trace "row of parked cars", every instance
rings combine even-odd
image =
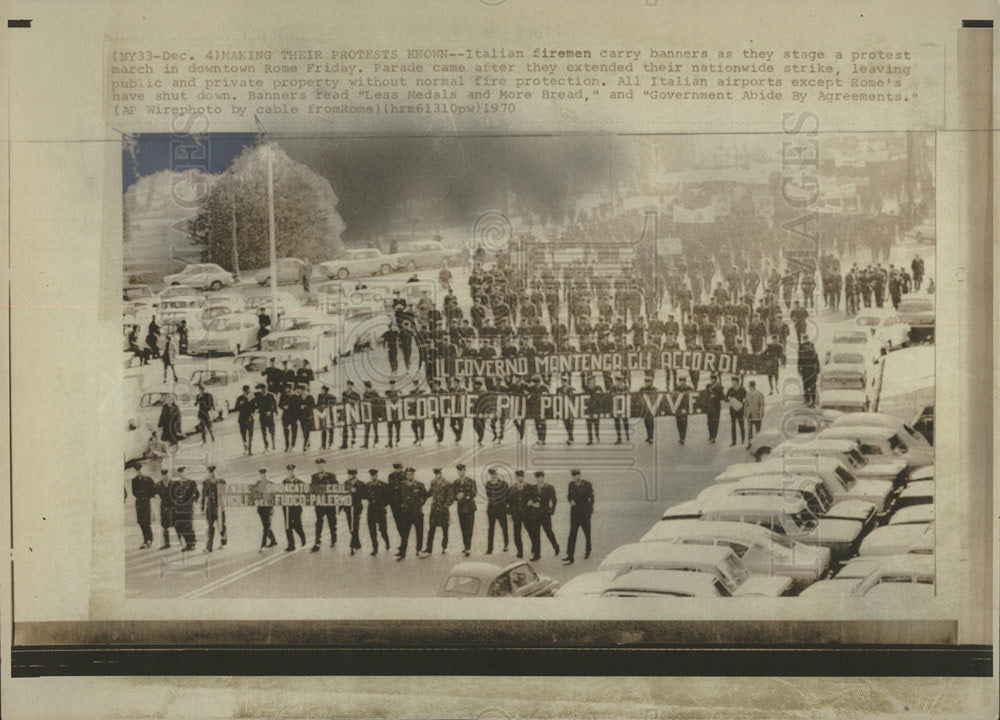
[[[731,465],[694,499],[667,508],[660,519],[638,542],[621,546],[607,556],[596,571],[577,576],[555,591],[557,596],[775,597],[793,595],[827,596],[864,595],[922,596],[933,583],[933,481],[933,447],[915,429],[891,416],[874,413],[856,413],[839,416],[808,442],[792,438],[776,446],[762,461]],[[914,587],[882,589],[881,585],[902,583],[904,577]]]

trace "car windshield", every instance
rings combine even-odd
[[[889,445],[891,450],[894,455],[901,455],[906,453],[909,448],[898,434],[894,434],[889,439]]]
[[[510,573],[504,573],[493,580],[486,595],[496,597],[510,595],[512,591],[512,585]]]
[[[832,360],[833,363],[842,364],[864,364],[864,356],[857,353],[840,353],[833,355]]]
[[[878,325],[880,321],[878,317],[872,316],[859,316],[856,320],[856,324],[860,326],[869,327],[873,327]]]
[[[816,493],[822,502],[826,509],[833,505],[834,499],[833,495],[824,483],[818,483],[816,486]]]
[[[835,468],[834,474],[845,489],[851,489],[856,484],[856,480],[853,475],[842,467]]]
[[[820,385],[821,389],[838,389],[863,390],[867,387],[863,376],[859,374],[836,373],[834,374],[825,374],[821,375]]]
[[[808,509],[804,509],[791,515],[791,518],[795,526],[801,530],[807,532],[814,530],[817,525],[817,520],[813,513]]]
[[[164,405],[168,398],[174,398],[173,394],[169,393],[151,392],[144,395],[140,402],[140,406],[145,407],[156,407]]]
[[[862,333],[851,333],[838,335],[834,338],[834,344],[863,344],[867,343],[867,336]]]
[[[455,575],[448,578],[445,585],[445,592],[454,594],[467,595],[477,595],[481,584],[480,580],[476,577]]]
[[[214,319],[208,326],[208,329],[214,332],[238,330],[241,326],[241,321],[237,319],[222,317]]]
[[[721,567],[724,576],[727,580],[727,587],[731,587],[733,592],[750,577],[750,573],[734,555],[729,555],[721,562]]]
[[[525,564],[514,568],[509,573],[511,586],[513,590],[518,590],[531,584],[537,581],[538,577],[534,570],[529,566]]]
[[[850,459],[852,467],[858,469],[864,468],[867,464],[867,460],[865,456],[855,448],[853,448],[847,453],[847,457]]]

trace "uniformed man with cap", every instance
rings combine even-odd
[[[630,442],[630,435],[629,418],[615,413],[614,420],[614,426],[616,434],[616,444],[622,444],[622,438],[623,434],[626,442]],[[615,376],[614,383],[612,387],[614,395],[619,396],[626,396],[629,392],[629,385],[624,376],[620,374]],[[613,414],[615,410],[614,404],[611,405]]]
[[[378,391],[374,390],[370,380],[363,381],[364,390],[361,396],[362,401],[370,404],[371,410],[371,421],[363,423],[363,433],[364,437],[362,447],[367,449],[369,446],[370,435],[372,439],[372,447],[376,446],[379,441],[379,431],[378,427],[381,419],[382,407],[382,398]]]
[[[215,476],[216,465],[207,466],[208,475],[202,483],[201,508],[205,513],[208,524],[208,537],[205,552],[212,552],[214,541],[216,522],[219,526],[220,548],[225,546],[227,542],[225,510],[222,502],[225,491],[226,481]]]
[[[541,376],[537,374],[532,377],[532,381],[527,390],[527,415],[533,418],[536,432],[536,437],[538,444],[544,445],[546,440],[547,428],[547,424],[541,406],[541,396],[546,393],[547,388],[543,385]]]
[[[404,518],[404,512],[402,506],[402,487],[405,481],[405,472],[402,464],[398,462],[392,464],[393,469],[389,474],[387,482],[388,488],[388,503],[393,515],[394,525],[400,538],[402,538]]]
[[[174,507],[175,487],[176,483],[169,477],[169,470],[161,469],[161,477],[156,486],[156,493],[160,498],[160,517],[163,539],[163,543],[159,549],[170,549],[170,541],[169,530],[175,527],[175,516]]]
[[[658,391],[653,383],[654,377],[653,371],[647,371],[645,375],[644,383],[639,391],[638,398],[641,403],[643,421],[646,433],[645,443],[652,444],[654,441],[655,415],[653,409],[656,405],[656,399]]]
[[[266,453],[272,448],[276,449],[275,428],[275,417],[277,410],[277,402],[275,397],[262,383],[257,385],[254,401],[260,423],[260,429]]]
[[[401,422],[399,413],[395,412],[394,417],[389,417],[388,406],[386,412],[388,440],[388,448],[394,447],[394,439],[397,446],[400,441]],[[389,387],[385,392],[385,396],[386,406],[390,403],[398,403],[400,398],[399,393],[395,386],[395,380],[389,379]]]
[[[466,557],[470,555],[472,538],[474,527],[476,506],[475,499],[477,492],[476,484],[474,479],[465,475],[465,465],[460,463],[456,465],[457,477],[453,482],[453,487],[463,542],[463,553]]]
[[[295,389],[293,385],[289,384],[285,388],[279,400],[279,406],[282,411],[281,421],[283,426],[284,448],[286,452],[293,448],[296,444],[300,414],[302,407],[302,397]]]
[[[514,482],[509,488],[506,498],[506,510],[512,522],[513,539],[518,558],[523,558],[522,527],[526,519],[526,501],[529,488],[524,481],[525,474],[523,470],[516,470]],[[529,529],[529,540],[532,535]]]
[[[443,443],[445,432],[446,420],[438,411],[431,421],[433,430],[436,436],[438,445]],[[429,381],[431,394],[439,398],[446,392],[442,388],[439,379],[435,378]]]
[[[677,380],[675,391],[684,395],[678,404],[675,413],[675,419],[678,435],[679,444],[684,444],[686,437],[688,422],[688,403],[685,395],[695,389],[688,382],[687,376],[679,374]]]
[[[425,417],[414,417],[411,421],[411,430],[414,436],[414,445],[421,445],[425,437]],[[409,395],[412,398],[419,398],[425,394],[420,387],[419,381],[416,381]]]
[[[283,508],[287,544],[285,550],[289,552],[295,550],[294,535],[299,535],[300,545],[305,546],[305,535],[302,523],[302,505],[285,504]],[[304,483],[295,474],[295,464],[290,464],[285,467],[288,473],[282,484],[282,490],[286,493],[303,493],[305,489]]]
[[[193,527],[193,504],[200,496],[196,483],[185,476],[185,466],[176,467],[176,472],[179,477],[173,489],[174,519],[175,528],[178,534],[184,541],[183,551],[190,551],[194,549],[196,543],[196,539]]]
[[[582,478],[581,470],[574,468],[571,472],[572,479],[568,487],[567,499],[570,506],[570,530],[567,545],[567,556],[562,560],[566,564],[573,564],[577,533],[579,529],[583,530],[586,544],[585,559],[589,558],[591,551],[591,518],[594,502],[594,493],[592,483]]]
[[[509,543],[507,520],[507,497],[510,487],[508,483],[499,476],[495,467],[491,467],[487,471],[488,475],[485,487],[488,502],[487,509],[488,523],[487,554],[492,554],[493,546],[495,525],[499,524],[503,537],[503,551],[507,552]]]
[[[386,526],[386,508],[389,502],[389,486],[379,478],[377,469],[370,469],[369,473],[371,478],[366,487],[366,493],[368,501],[367,514],[367,521],[373,550],[370,555],[375,556],[378,552],[378,534],[380,533],[387,550],[390,546]]]
[[[262,538],[259,553],[266,547],[272,547],[278,544],[271,528],[271,521],[274,507],[270,504],[273,500],[273,485],[267,478],[267,469],[262,467],[259,471],[259,479],[251,488],[251,498],[257,506],[257,510],[262,526]]]
[[[435,532],[436,528],[441,528],[442,534],[442,554],[446,553],[448,542],[448,533],[450,517],[450,505],[455,501],[453,485],[445,479],[440,468],[434,468],[429,490],[431,498],[428,533],[422,556],[426,557],[432,552]]]
[[[535,492],[528,495],[527,503],[530,521],[529,534],[533,531],[532,544],[532,560],[540,560],[540,544],[541,532],[544,531],[557,557],[560,551],[559,546],[551,527],[551,519],[557,504],[554,487],[547,483],[544,471],[539,470],[534,473],[536,479]]]
[[[251,393],[249,384],[242,387],[242,394],[236,399],[234,409],[238,416],[238,423],[245,454],[252,455],[252,442],[254,426],[254,415],[257,405],[254,397]]]
[[[143,472],[143,468],[141,468],[132,479],[132,492],[135,504],[137,522],[141,529],[143,537],[143,542],[139,549],[145,549],[151,546],[153,541],[153,533],[151,527],[151,498],[156,494],[156,484],[153,478]]]
[[[576,395],[576,392],[571,383],[571,379],[569,374],[564,374],[562,384],[557,388],[556,393],[564,398],[563,416],[563,424],[567,434],[566,445],[572,445],[574,438],[573,434],[574,426],[574,418],[570,410]]]
[[[363,506],[363,500],[366,491],[365,484],[358,478],[356,469],[347,469],[348,477],[344,484],[344,490],[351,495],[351,506],[341,506],[341,511],[346,515],[351,534],[350,553],[353,557],[356,550],[362,549],[359,535],[359,531]]]
[[[314,416],[316,408],[316,402],[309,390],[309,384],[300,384],[298,387],[298,392],[301,402],[301,406],[299,414],[299,420],[301,432],[303,440],[303,451],[308,451],[310,448],[310,440],[311,432],[314,427]]]
[[[420,482],[415,479],[415,469],[409,466],[405,471],[404,483],[401,489],[401,507],[403,511],[403,517],[400,549],[397,555],[397,560],[401,560],[405,557],[408,546],[410,530],[414,529],[416,533],[416,551],[419,556],[423,550],[423,532],[424,528],[423,515],[423,506],[429,496],[427,488]]]
[[[347,449],[348,445],[348,435],[350,432],[350,443],[353,448],[356,441],[356,427],[354,423],[347,423],[345,414],[345,421],[342,430],[342,440],[341,449]],[[342,394],[341,399],[344,404],[357,403],[361,401],[361,395],[354,390],[353,381],[348,380],[346,383],[346,388]]]
[[[315,529],[314,544],[310,552],[319,552],[324,522],[325,520],[330,529],[331,547],[336,546],[337,532],[337,523],[336,506],[315,504]],[[334,474],[325,469],[326,460],[322,458],[316,458],[317,472],[311,476],[310,493],[323,494],[339,491],[340,487]]]

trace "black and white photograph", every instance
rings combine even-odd
[[[935,421],[936,146],[933,132],[817,133],[818,118],[805,112],[785,120],[782,133],[646,135],[285,136],[269,133],[259,119],[254,134],[129,134],[122,139],[122,350],[124,381],[124,507],[120,529],[128,599],[422,598],[661,597],[657,619],[676,618],[669,598],[809,597],[844,607],[863,598],[913,610],[935,597]]]

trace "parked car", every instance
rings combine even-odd
[[[932,447],[934,444],[934,428],[935,406],[930,405],[923,408],[917,415],[911,424],[914,430],[920,433]]]
[[[802,591],[801,597],[858,597],[867,596],[877,585],[900,583],[918,583],[934,587],[934,558],[923,555],[912,555],[908,554],[888,557],[877,563],[868,575],[862,578],[853,577],[854,572],[849,572],[848,576],[821,581]],[[872,567],[867,561],[859,565],[859,569]]]
[[[832,354],[836,352],[851,351],[861,352],[873,360],[877,359],[882,353],[880,345],[863,329],[838,331],[834,333],[831,343],[825,354],[824,364],[829,363]]]
[[[935,484],[933,480],[921,480],[919,481],[911,481],[901,490],[896,505],[897,510],[916,505],[927,504],[933,504],[935,499]]]
[[[198,295],[191,295],[187,296],[178,296],[159,300],[158,311],[161,317],[176,311],[192,311],[196,315],[200,314],[201,310],[205,307],[206,303],[205,299]]]
[[[219,304],[214,303],[203,308],[198,316],[200,325],[205,326],[214,319],[222,316],[245,312],[242,303],[238,308],[229,303]]]
[[[808,408],[803,405],[786,406],[782,404],[767,410],[763,419],[761,429],[749,443],[749,451],[757,460],[761,460],[775,447],[785,441],[797,437],[812,438],[821,430],[827,427],[842,414],[838,411],[815,408]]]
[[[306,328],[307,329],[273,332],[262,339],[260,344],[262,353],[274,353],[295,358],[299,360],[308,360],[316,373],[327,371],[338,358],[340,345],[339,338],[327,336],[322,329]]]
[[[900,509],[894,512],[890,517],[888,522],[888,526],[914,524],[928,524],[934,521],[935,512],[935,506],[931,503],[921,503]]]
[[[640,542],[624,545],[610,552],[601,563],[598,569],[617,571],[619,575],[636,570],[682,570],[706,573],[714,576],[721,581],[731,595],[739,597],[753,596],[778,597],[788,592],[793,582],[789,577],[751,573],[728,547]]]
[[[234,366],[230,368],[203,368],[193,371],[190,380],[192,386],[197,387],[199,383],[213,396],[220,420],[233,411],[237,399],[242,393],[242,387],[247,384],[252,388],[257,378],[252,378],[245,368],[238,366]]]
[[[267,353],[253,352],[255,353],[243,353],[233,358],[234,365],[242,368],[252,375],[259,374],[269,365],[270,358],[275,354]],[[262,382],[259,378],[252,384],[256,385],[257,382]]]
[[[245,350],[256,346],[259,323],[257,316],[247,313],[232,313],[222,315],[211,320],[200,330],[191,332],[189,339],[189,355],[204,355],[216,353],[226,353],[236,355]]]
[[[452,568],[442,584],[438,595],[444,597],[545,597],[552,596],[559,586],[558,582],[549,577],[538,575],[530,563],[525,561],[518,561],[503,567],[491,563],[472,561],[460,562]]]
[[[829,548],[834,560],[850,555],[860,542],[863,532],[863,524],[857,521],[821,518],[812,513],[803,499],[775,496],[747,496],[731,495],[703,503],[691,501],[667,509],[662,516],[664,520],[679,519],[700,519],[709,521],[746,522],[766,527],[795,541]]]
[[[170,286],[168,285],[159,292],[156,297],[160,301],[175,297],[186,296],[201,296],[201,292],[198,288],[182,285],[176,285]]]
[[[306,260],[293,257],[277,258],[277,284],[294,284],[299,282],[304,271],[308,276],[312,276],[312,265]],[[257,271],[255,278],[257,283],[262,286],[270,284],[271,268],[266,267]]]
[[[829,364],[821,371],[818,384],[818,401],[821,408],[841,411],[845,413],[866,412],[870,407],[870,401],[867,391],[868,381],[866,369],[853,365]]]
[[[735,522],[704,522],[700,520],[678,520],[666,522],[658,522],[641,538],[640,542],[658,542],[691,545],[715,545],[731,549],[750,572],[767,575],[781,575],[792,579],[794,588],[799,589],[821,578],[830,565],[830,549],[799,543],[761,526]]]
[[[774,449],[771,458],[783,458],[785,468],[827,469],[818,462],[818,458],[827,458],[837,462],[830,466],[847,488],[858,487],[854,491],[859,499],[864,499],[880,507],[888,498],[893,489],[900,487],[910,478],[905,462],[896,460],[873,462],[860,452],[857,442],[847,439],[816,439],[806,443],[786,442]],[[836,463],[843,467],[838,469]]]
[[[837,425],[821,431],[818,437],[822,439],[849,439],[857,442],[861,452],[872,460],[898,459],[904,461],[911,470],[934,462],[933,448],[917,446],[910,438],[891,428],[874,426]]]
[[[879,427],[892,429],[896,431],[913,446],[927,449],[931,447],[931,443],[918,431],[912,426],[904,422],[897,417],[886,413],[869,412],[862,414],[855,414],[839,417],[831,424],[832,427],[851,426]]]
[[[398,258],[394,255],[386,255],[376,248],[361,248],[359,249],[347,249],[342,257],[337,259],[320,263],[318,267],[325,277],[344,279],[350,277],[361,277],[370,275],[387,274],[398,268]]]
[[[703,502],[727,496],[767,496],[801,498],[812,513],[818,517],[861,521],[864,531],[869,530],[875,523],[876,508],[872,503],[854,499],[836,500],[831,486],[817,474],[796,474],[775,472],[768,474],[760,474],[732,482],[720,483],[707,487],[699,493],[696,500]],[[837,487],[839,483],[834,482],[832,487]]]
[[[225,270],[220,266],[214,263],[195,263],[187,265],[180,273],[164,276],[163,280],[166,285],[182,285],[205,290],[219,290],[223,287],[233,285],[236,281],[235,275]]]
[[[579,597],[583,596],[596,597],[601,596],[619,574],[616,570],[598,570],[600,571],[585,572],[575,576],[560,586],[553,595],[557,597]]]
[[[864,538],[859,547],[859,557],[896,555],[901,554],[933,554],[935,545],[935,535],[934,522],[928,523],[914,523],[887,525],[877,528]]]
[[[451,264],[451,254],[446,250],[441,242],[430,240],[409,242],[397,254],[397,266],[411,271],[420,268],[440,268]]]
[[[900,321],[910,325],[910,342],[933,342],[936,321],[934,303],[930,296],[916,296],[908,295],[901,299],[897,309]]]
[[[161,385],[150,389],[142,393],[136,413],[137,425],[145,426],[152,429],[157,429],[162,408],[168,396],[173,397],[181,413],[181,427],[184,434],[193,433],[198,423],[197,408],[194,404],[195,393],[192,387],[184,383],[175,383],[171,385]]]
[[[605,589],[601,595],[603,597],[668,597],[703,598],[728,597],[732,594],[721,579],[714,575],[707,573],[665,570],[650,570],[642,569],[628,572],[615,578]]]
[[[869,330],[875,341],[888,350],[904,347],[909,343],[910,326],[901,320],[897,312],[891,308],[861,308],[856,316],[854,321],[857,326]]]
[[[140,315],[144,314],[155,313],[158,305],[159,299],[148,286],[142,285],[127,285],[123,287],[123,313],[129,315]]]

